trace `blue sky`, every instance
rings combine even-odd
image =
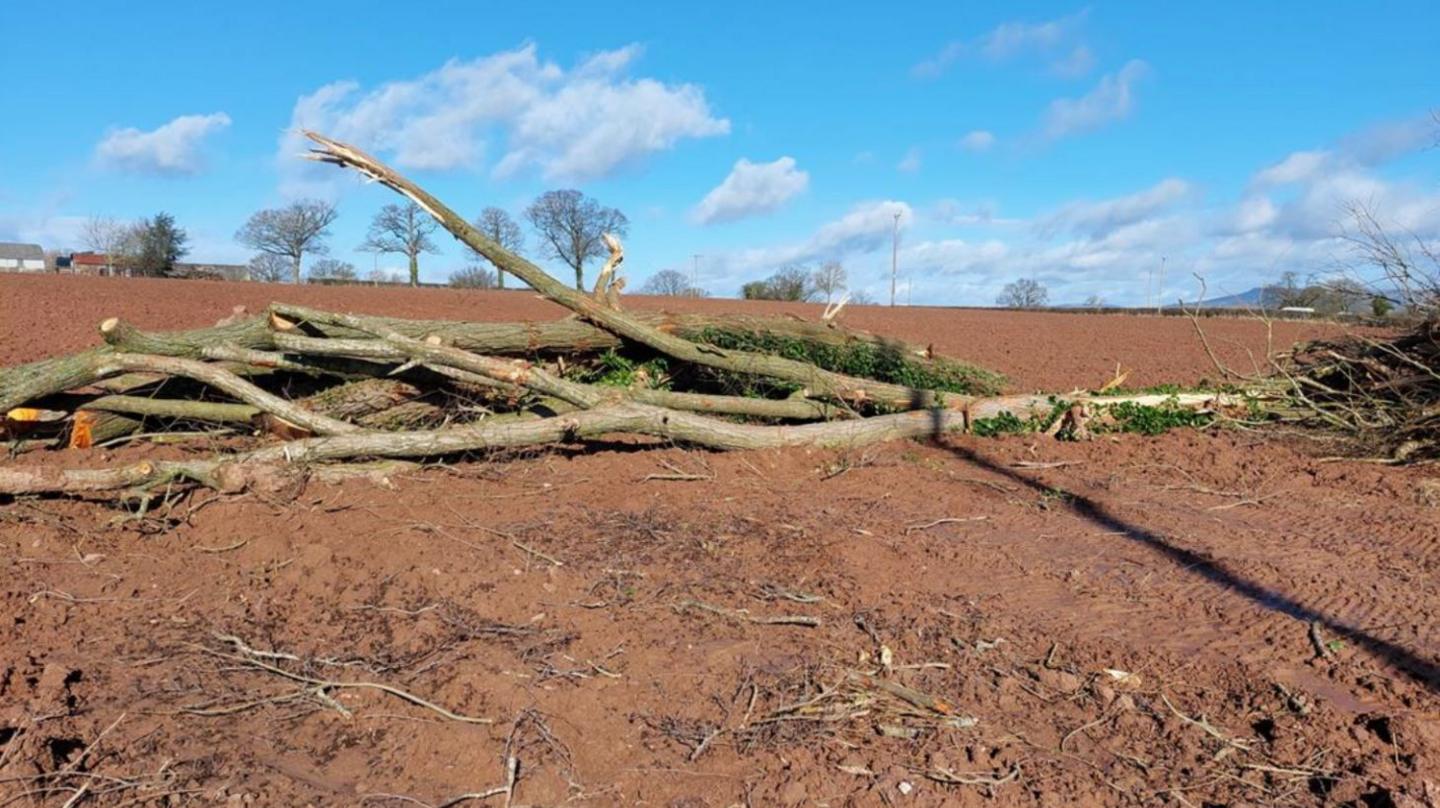
[[[250,213],[306,194],[332,199],[340,209],[331,252],[367,271],[375,259],[356,250],[374,211],[397,198],[328,167],[302,163],[293,129],[304,124],[372,150],[464,213],[495,204],[517,213],[543,189],[574,186],[630,215],[627,261],[633,290],[657,269],[698,267],[701,285],[722,296],[786,263],[844,262],[853,287],[887,300],[892,218],[901,213],[901,301],[986,305],[1010,279],[1038,276],[1057,302],[1145,303],[1147,274],[1165,260],[1165,299],[1192,294],[1201,273],[1213,293],[1243,291],[1288,271],[1331,272],[1348,257],[1341,240],[1347,204],[1363,201],[1393,226],[1440,239],[1440,123],[1440,7],[1433,2],[1349,3],[1070,4],[912,3],[890,9],[868,4],[507,4],[434,2],[403,11],[394,3],[8,3],[0,4],[0,28],[12,33],[0,59],[0,237],[78,249],[86,217],[132,218],[169,210],[192,235],[194,260],[243,262],[250,255],[232,236]],[[447,236],[441,254],[422,258],[424,278],[439,281],[468,260]]]

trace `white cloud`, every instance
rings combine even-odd
[[[996,203],[988,200],[970,204],[966,204],[954,199],[940,199],[928,214],[928,218],[936,222],[950,225],[973,226],[989,226],[993,225],[1004,226],[1022,224],[1024,220],[1020,219],[999,217]]]
[[[755,163],[743,158],[737,161],[729,175],[705,196],[692,213],[693,220],[701,224],[731,221],[774,211],[808,187],[809,173],[798,169],[794,158],[786,156],[769,163]]]
[[[294,171],[293,156],[305,148],[299,129],[313,129],[383,154],[402,169],[434,170],[479,169],[492,141],[503,144],[492,170],[506,177],[533,167],[549,181],[579,181],[601,177],[650,154],[672,148],[679,140],[728,134],[730,121],[713,115],[701,87],[691,84],[668,84],[649,78],[632,78],[625,74],[641,52],[636,45],[596,54],[569,70],[539,59],[534,44],[470,60],[453,60],[417,78],[393,81],[364,92],[356,82],[335,82],[296,100],[290,130],[281,142],[281,160]]]
[[[1052,101],[1047,111],[1043,132],[1046,139],[1053,140],[1097,129],[1113,121],[1127,118],[1134,106],[1134,85],[1150,72],[1148,65],[1140,60],[1130,60],[1118,73],[1104,75],[1094,89],[1085,95],[1075,99],[1065,98]]]
[[[848,264],[848,259],[873,252],[883,247],[888,250],[895,228],[906,229],[915,218],[911,206],[902,201],[886,200],[858,203],[843,216],[819,226],[806,240],[787,244],[739,250],[707,257],[701,267],[701,286],[715,290],[736,288],[745,281],[759,279],[788,264],[809,264],[827,260],[839,260]]]
[[[1012,21],[1003,23],[986,33],[969,41],[957,40],[948,43],[935,55],[915,65],[911,70],[914,77],[935,78],[942,74],[955,62],[969,54],[995,64],[1032,54],[1055,59],[1052,70],[1063,75],[1081,75],[1093,66],[1093,57],[1083,44],[1075,45],[1064,56],[1056,57],[1056,53],[1078,37],[1078,30],[1088,13],[1083,11],[1043,22]]]
[[[1096,59],[1090,48],[1084,45],[1078,45],[1071,50],[1069,54],[1053,63],[1051,69],[1055,74],[1064,78],[1079,78],[1089,74],[1095,67]]]
[[[1437,119],[1428,115],[1402,120],[1384,122],[1367,128],[1343,139],[1340,144],[1340,150],[1358,163],[1364,165],[1378,165],[1437,144]]]
[[[918,172],[922,165],[922,151],[917,147],[911,147],[897,164],[897,170],[904,173],[914,173]]]
[[[206,137],[229,126],[232,120],[223,111],[206,115],[182,115],[151,131],[144,131],[131,127],[115,129],[108,132],[95,149],[95,161],[104,167],[143,174],[184,175],[198,173],[204,166],[201,147]]]
[[[992,132],[985,130],[975,130],[968,133],[958,141],[959,148],[973,152],[983,152],[993,147],[997,139]]]
[[[86,218],[78,216],[62,215],[46,212],[18,215],[0,214],[0,241],[9,241],[40,244],[46,250],[81,249],[85,247],[83,236]]]
[[[1179,178],[1167,178],[1153,186],[1133,194],[1102,201],[1079,201],[1068,203],[1042,221],[1041,228],[1045,233],[1066,230],[1081,232],[1093,238],[1104,236],[1120,228],[1150,218],[1167,209],[1190,193],[1191,186]]]
[[[1248,233],[1263,229],[1274,223],[1278,215],[1277,208],[1269,197],[1262,195],[1252,195],[1244,198],[1236,206],[1230,221],[1234,231],[1241,233]]]
[[[1428,116],[1379,123],[1345,137],[1332,147],[1293,152],[1282,160],[1255,173],[1251,181],[1252,187],[1261,189],[1289,185],[1303,184],[1386,163],[1426,148],[1435,143],[1434,121]]]
[[[1317,177],[1332,159],[1333,154],[1329,150],[1296,151],[1281,161],[1257,172],[1253,179],[1253,184],[1259,187],[1267,187],[1291,184],[1308,181]]]

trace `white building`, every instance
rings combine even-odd
[[[39,245],[33,244],[0,242],[0,272],[8,271],[15,272],[43,272],[45,268],[45,259],[43,251]]]

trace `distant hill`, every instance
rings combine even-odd
[[[1201,301],[1198,305],[1203,308],[1238,308],[1259,306],[1261,302],[1264,291],[1263,287],[1256,287],[1242,293],[1213,298]]]
[[[1202,301],[1197,305],[1201,308],[1245,308],[1258,307],[1262,299],[1263,287],[1256,287],[1242,293],[1213,298]],[[1093,308],[1083,303],[1064,303],[1052,307],[1058,309],[1084,309]],[[1177,308],[1176,301],[1170,301],[1164,304],[1164,308],[1169,309]],[[1154,306],[1132,306],[1138,310],[1153,310]],[[1185,301],[1184,306],[1189,307],[1194,304]]]

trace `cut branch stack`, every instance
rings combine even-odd
[[[1284,381],[1291,404],[1290,417],[1345,437],[1358,452],[1391,462],[1433,462],[1440,459],[1440,321],[1423,321],[1408,331],[1384,340],[1356,334],[1302,345],[1275,359],[1276,377]]]
[[[438,200],[376,160],[349,146],[312,133],[313,158],[357,171],[411,199],[468,247],[575,314],[571,319],[545,323],[434,322],[365,316],[275,304],[264,315],[195,331],[149,334],[113,317],[99,326],[105,345],[81,353],[0,370],[0,413],[6,413],[5,433],[16,449],[60,445],[84,447],[172,430],[221,429],[243,437],[200,459],[149,461],[117,468],[63,469],[28,464],[0,466],[0,495],[63,494],[145,490],[181,480],[231,492],[274,483],[276,475],[379,458],[423,459],[499,449],[575,442],[622,434],[724,450],[802,445],[849,447],[898,438],[944,435],[1006,412],[1023,418],[1055,409],[1053,396],[1000,396],[1000,376],[894,340],[842,329],[829,314],[821,324],[783,318],[637,314],[621,309],[621,244],[607,237],[611,255],[592,294],[577,291],[485,237]],[[1210,406],[1213,395],[1149,397],[1191,407]],[[1072,403],[1147,399],[1066,397]]]

